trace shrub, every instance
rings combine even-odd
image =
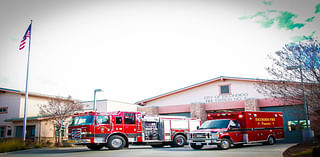
[[[312,149],[306,149],[306,150],[296,153],[292,154],[293,157],[297,156],[301,156],[308,155],[312,153]]]
[[[43,146],[41,144],[37,143],[33,145],[33,148],[42,148]]]
[[[312,152],[312,156],[315,157],[319,157],[320,155],[320,145],[319,145],[315,147],[314,147]]]
[[[63,144],[62,147],[72,147],[72,145],[70,144]]]
[[[1,140],[0,143],[0,153],[5,152],[13,151],[17,150],[21,150],[29,148],[24,144],[24,142],[18,139],[3,139],[5,140]]]

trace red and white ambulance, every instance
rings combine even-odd
[[[217,145],[222,149],[229,149],[233,145],[244,145],[242,144],[261,142],[267,144],[274,144],[278,140],[284,138],[283,117],[282,112],[260,112],[242,111],[237,112],[213,113],[208,113],[207,116],[208,121],[206,121],[195,131],[191,132],[188,141],[191,147],[195,149],[201,149],[205,145]]]
[[[145,116],[140,112],[118,112],[110,112],[106,113],[94,112],[87,112],[74,114],[72,118],[72,123],[68,128],[68,143],[80,145],[86,145],[89,149],[98,150],[105,146],[110,149],[121,149],[131,144],[150,145],[154,147],[160,147],[165,145],[169,145],[177,147],[181,147],[187,144],[187,137],[191,130],[196,130],[200,125],[200,119],[192,119],[184,117],[164,116],[157,116],[153,117],[149,116]]]

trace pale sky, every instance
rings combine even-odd
[[[82,100],[93,100],[93,90],[101,88],[105,91],[97,94],[97,99],[109,99],[125,101],[131,103],[203,81],[221,76],[243,77],[250,78],[269,78],[265,69],[268,65],[267,55],[279,50],[287,43],[292,42],[293,37],[312,34],[317,40],[319,35],[320,17],[315,7],[320,1],[310,0],[148,0],[25,0],[0,0],[0,7],[1,34],[0,43],[0,87],[21,90],[25,90],[26,66],[28,49],[19,52],[18,47],[31,19],[33,20],[32,33],[30,67],[29,91],[44,94],[62,96],[66,97],[70,95],[74,98]],[[282,10],[298,15],[292,19],[294,23],[304,23],[304,27],[284,27],[277,16]],[[274,18],[275,22],[270,24],[270,18]]]

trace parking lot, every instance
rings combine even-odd
[[[160,148],[152,148],[149,146],[131,146],[127,149],[119,150],[112,150],[104,149],[97,151],[92,151],[85,147],[77,147],[55,148],[46,148],[26,150],[13,152],[5,153],[0,154],[0,156],[15,157],[40,157],[44,156],[49,157],[56,157],[60,156],[67,157],[79,157],[83,156],[92,157],[107,157],[105,156],[114,157],[166,157],[170,156],[183,157],[238,157],[282,157],[282,152],[294,144],[282,144],[268,145],[256,144],[254,145],[246,145],[242,147],[238,148],[232,148],[228,150],[221,150],[214,146],[205,147],[201,150],[194,150],[188,146],[177,148],[166,147]]]

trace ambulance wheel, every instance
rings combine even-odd
[[[264,143],[268,145],[273,145],[275,142],[275,140],[273,136],[269,136],[267,142]]]
[[[225,138],[224,137],[221,141],[221,143],[217,146],[220,148],[224,150],[226,150],[230,148],[231,146],[231,141],[229,139]]]
[[[115,150],[122,149],[126,144],[126,142],[124,138],[118,135],[114,135],[110,137],[107,142],[107,147],[111,150]]]
[[[173,141],[172,146],[177,147],[183,147],[186,143],[186,138],[182,135],[178,135],[176,136],[175,136]]]
[[[88,144],[87,147],[92,150],[100,150],[103,146],[104,145],[94,144]]]
[[[190,146],[194,149],[198,150],[202,148],[204,146],[202,145],[191,144]]]

